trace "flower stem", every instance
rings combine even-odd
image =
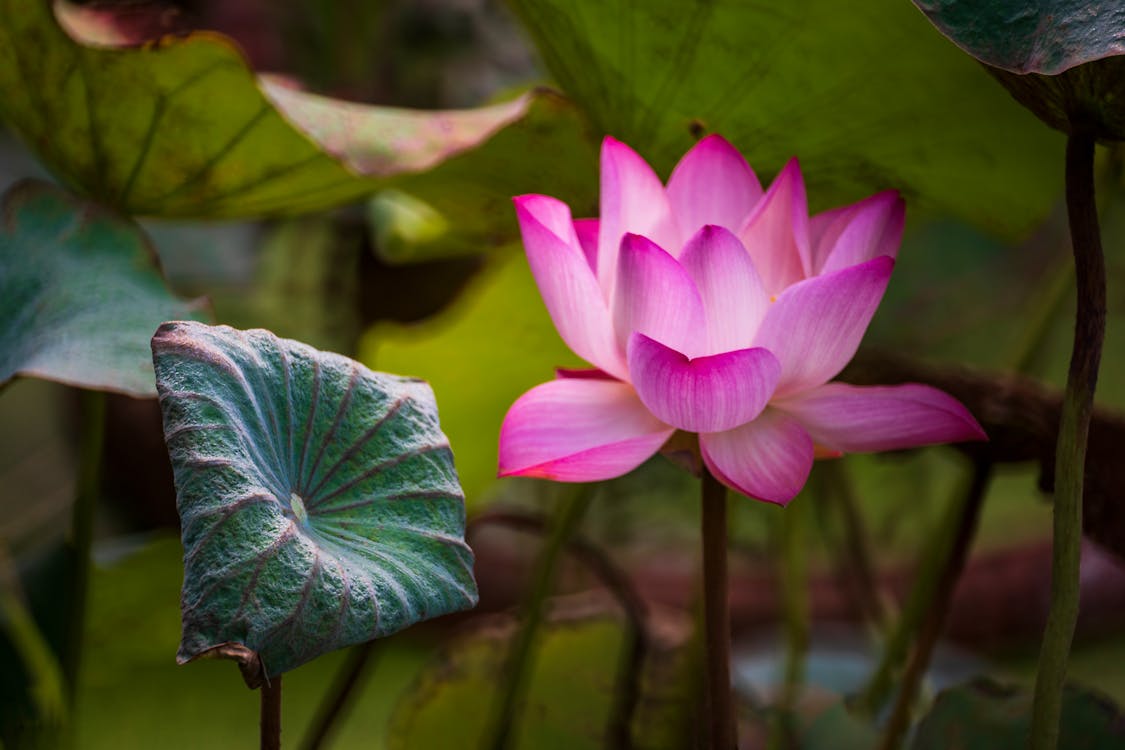
[[[372,640],[354,647],[349,651],[346,662],[337,674],[329,693],[322,699],[315,716],[301,743],[303,750],[319,750],[325,743],[334,728],[337,721],[350,705],[355,689],[359,684],[374,651],[377,641]]]
[[[280,750],[281,723],[281,701],[282,675],[276,675],[265,680],[260,688],[260,750]]]
[[[770,748],[790,748],[796,744],[794,713],[804,681],[806,657],[810,633],[807,570],[806,509],[813,507],[805,503],[797,503],[786,508],[778,520],[778,581],[781,594],[785,647],[784,677],[776,714],[777,719],[769,743]]]
[[[66,680],[67,702],[73,708],[77,691],[85,623],[85,614],[95,513],[100,486],[106,404],[104,392],[80,391],[80,427],[79,460],[76,496],[72,512],[72,524],[66,545],[68,560],[69,579],[67,632],[59,662]]]
[[[706,698],[708,737],[710,750],[732,750],[736,745],[736,739],[731,690],[730,657],[730,624],[727,561],[728,534],[727,529],[727,489],[705,467],[702,472],[702,540],[705,642],[706,660]]]
[[[917,693],[927,670],[936,644],[943,630],[956,584],[965,566],[972,541],[975,536],[982,506],[992,474],[992,464],[986,460],[979,460],[974,465],[972,476],[962,501],[951,506],[944,531],[952,531],[952,540],[931,596],[926,603],[925,619],[921,623],[909,661],[906,667],[894,705],[879,746],[880,750],[895,750],[900,747],[910,724]]]
[[[580,485],[566,492],[553,520],[550,534],[538,557],[520,628],[511,644],[497,702],[488,742],[482,746],[500,750],[508,748],[512,740],[514,721],[523,699],[530,673],[531,648],[544,615],[544,604],[552,588],[558,563],[567,544],[585,513],[593,494],[592,486]]]
[[[1077,291],[1077,308],[1074,340],[1056,447],[1051,603],[1041,648],[1035,693],[1030,742],[1032,750],[1054,750],[1058,743],[1062,691],[1067,669],[1067,662],[1078,612],[1083,489],[1087,439],[1104,336],[1106,308],[1105,271],[1094,193],[1094,137],[1078,131],[1069,135],[1066,154],[1066,199],[1075,264]]]

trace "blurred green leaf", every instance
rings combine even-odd
[[[542,104],[549,94],[533,92],[507,102],[477,109],[440,112],[365,106],[297,91],[277,79],[257,78],[231,40],[206,31],[135,46],[103,14],[57,2],[58,19],[44,0],[0,0],[0,115],[68,183],[128,213],[142,215],[213,217],[251,216],[312,211],[361,198],[391,184],[394,176],[433,169],[490,141],[500,132],[517,129],[492,150],[496,164],[482,173],[480,162],[452,165],[447,181],[459,183],[468,172],[471,183],[487,184],[514,163],[529,161],[528,144],[552,141],[552,125],[533,113],[565,106],[558,102]],[[479,206],[481,197],[451,204]],[[466,217],[469,224],[478,227],[483,217]],[[525,167],[520,175],[543,175]]]
[[[474,606],[477,598],[470,550],[464,542],[464,505],[448,444],[439,427],[432,391],[421,381],[374,373],[352,361],[268,333],[178,322],[162,325],[152,342],[167,442],[175,475],[185,554],[181,664],[233,644],[259,655],[266,676],[285,672],[325,652],[393,633],[421,620]]]
[[[911,206],[953,214],[1009,236],[1026,231],[1045,216],[1061,187],[1062,141],[1031,122],[977,65],[944,42],[917,11],[899,0],[863,0],[846,4],[825,0],[786,4],[721,0],[653,0],[641,4],[622,0],[511,0],[556,80],[591,116],[599,129],[631,144],[664,175],[703,131],[720,132],[735,144],[764,176],[775,172],[793,155],[800,156],[812,205],[820,208],[853,200],[881,189],[900,188]]]
[[[879,733],[874,726],[850,713],[842,703],[836,703],[817,716],[802,730],[800,747],[804,750],[874,750],[878,745]]]
[[[86,388],[115,391],[137,396],[155,396],[149,339],[161,321],[200,316],[200,305],[176,299],[165,285],[147,239],[134,224],[84,203],[45,183],[25,182],[8,191],[0,210],[0,385],[19,375],[48,379]]]
[[[989,681],[982,680],[944,691],[938,697],[930,713],[924,717],[918,726],[911,750],[1021,750],[1026,746],[1031,723],[1032,696],[1029,692],[1003,687]],[[1117,707],[1104,698],[1074,687],[1068,687],[1064,690],[1059,746],[1068,750],[1111,750],[1125,745],[1125,718]]]
[[[361,339],[360,359],[369,365],[390,372],[413,373],[431,383],[442,407],[442,425],[456,453],[459,471],[470,509],[477,506],[496,482],[498,433],[504,414],[519,395],[536,384],[552,378],[555,366],[582,366],[557,335],[522,253],[503,253],[478,275],[457,301],[436,317],[415,325],[378,324]]]
[[[969,54],[984,63],[1016,73],[1039,73],[1053,75],[1087,62],[1113,55],[1125,54],[1125,6],[1115,0],[957,0],[914,0],[914,4],[928,17],[942,33]]]

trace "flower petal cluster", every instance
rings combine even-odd
[[[625,474],[658,451],[677,430],[698,434],[700,455],[707,468],[727,486],[754,498],[784,505],[802,489],[815,457],[985,438],[980,426],[959,402],[938,390],[919,384],[867,388],[829,381],[851,360],[887,286],[903,230],[904,203],[893,190],[810,217],[798,161],[790,161],[766,191],[740,153],[718,135],[704,138],[681,159],[665,186],[645,161],[624,143],[606,137],[601,150],[600,218],[573,220],[568,205],[545,195],[523,195],[514,200],[529,265],[554,324],[568,346],[595,369],[565,372],[519,397],[506,416],[500,434],[500,476],[539,476],[561,481],[595,481]]]

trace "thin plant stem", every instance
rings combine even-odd
[[[898,618],[894,623],[886,640],[879,664],[865,688],[857,698],[854,707],[862,715],[873,718],[883,708],[891,694],[900,671],[911,651],[911,646],[941,592],[946,568],[961,533],[966,506],[973,497],[972,486],[975,481],[975,471],[968,491],[958,489],[946,508],[938,527],[929,537],[918,565],[918,574]]]
[[[260,688],[260,750],[280,750],[281,719],[282,675],[276,675],[265,680]]]
[[[618,682],[613,709],[607,724],[607,746],[622,750],[629,750],[632,746],[631,726],[633,715],[640,698],[642,672],[649,645],[647,625],[647,607],[626,573],[599,547],[577,533],[573,533],[567,544],[567,551],[591,571],[621,606],[628,624],[625,642],[622,647],[621,665],[618,671]],[[549,525],[542,516],[515,511],[492,511],[476,518],[473,523],[474,529],[487,524],[508,526],[512,528],[542,534],[549,530]]]
[[[924,676],[929,666],[935,646],[944,629],[946,618],[957,582],[964,569],[977,528],[984,499],[993,473],[991,462],[980,460],[975,463],[972,475],[963,500],[950,515],[951,526],[954,530],[952,542],[938,578],[906,667],[894,705],[880,742],[879,750],[895,750],[900,747],[910,726],[914,704]]]
[[[530,674],[532,646],[544,616],[544,605],[553,585],[562,551],[578,526],[592,498],[593,490],[589,485],[580,485],[565,492],[552,523],[550,534],[538,557],[526,602],[521,625],[511,645],[501,682],[488,741],[482,747],[504,750],[510,746],[516,716],[522,704]]]
[[[79,459],[76,496],[72,511],[71,528],[66,542],[69,576],[67,632],[59,659],[66,682],[67,700],[72,709],[75,701],[80,670],[95,513],[100,488],[106,404],[105,395],[99,391],[80,391],[80,428]]]
[[[377,641],[373,640],[354,647],[349,651],[346,662],[338,672],[331,688],[319,705],[315,716],[301,743],[302,750],[318,750],[323,747],[335,728],[336,724],[349,708],[355,692],[376,648]]]
[[[1051,602],[1040,653],[1033,708],[1030,743],[1032,750],[1054,750],[1058,743],[1062,693],[1078,611],[1083,488],[1088,433],[1105,330],[1106,300],[1105,268],[1095,201],[1094,176],[1095,139],[1087,133],[1075,132],[1068,137],[1066,156],[1066,199],[1075,266],[1077,297],[1075,334],[1056,447]]]
[[[731,750],[736,747],[736,737],[731,690],[729,589],[727,563],[728,532],[727,527],[727,489],[705,467],[702,472],[701,513],[706,671],[706,723],[710,750]]]

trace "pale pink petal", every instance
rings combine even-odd
[[[597,257],[597,275],[607,299],[612,295],[615,285],[618,252],[622,238],[627,232],[645,236],[672,252],[677,251],[680,243],[663,185],[651,167],[628,146],[610,137],[603,139],[601,154],[600,191],[600,226]]]
[[[600,221],[596,218],[574,219],[574,228],[579,243],[592,270],[596,273],[597,267],[597,251]]]
[[[813,440],[797,420],[772,408],[768,408],[754,421],[728,431],[701,434],[699,438],[702,457],[706,466],[721,482],[749,497],[784,505],[799,493],[806,481],[814,460]]]
[[[749,255],[737,237],[725,228],[714,226],[705,226],[688,242],[679,261],[694,281],[702,299],[705,313],[707,337],[702,353],[711,354],[750,347],[770,301]]]
[[[853,209],[848,216],[840,218],[820,239],[819,247],[814,252],[814,269],[817,274],[827,273],[864,262],[883,255],[895,257],[902,237],[905,215],[905,203],[895,191],[888,191],[871,197],[849,208]]]
[[[770,305],[754,342],[756,346],[766,347],[777,356],[783,366],[777,390],[778,398],[823,384],[837,374],[854,355],[883,295],[894,264],[891,258],[883,256],[850,268],[805,280],[787,289]]]
[[[630,336],[627,353],[632,381],[642,402],[661,421],[690,432],[713,432],[726,430],[754,419],[766,405],[773,393],[780,369],[779,363],[769,351],[761,348],[743,349],[690,360],[682,354],[640,333]]]
[[[683,237],[689,237],[705,225],[716,225],[736,230],[741,227],[764,192],[758,179],[742,155],[729,143],[719,135],[710,135],[697,143],[680,161],[673,171],[667,185],[667,193],[674,217]],[[679,249],[669,248],[674,254]]]
[[[539,477],[562,481],[600,481],[625,474],[654,454],[675,430],[655,418],[640,402],[633,388],[626,383],[611,380],[567,378],[548,382],[535,387],[519,398],[508,411],[500,430],[499,455],[499,475]]]
[[[942,443],[984,440],[986,436],[978,423],[960,402],[936,388],[918,384],[861,387],[842,383],[829,383],[786,399],[773,402],[772,406],[788,413],[800,421],[818,445],[845,452],[868,452],[900,449]]]
[[[617,283],[613,312],[618,341],[623,349],[633,331],[639,332],[679,351],[693,354],[705,344],[705,315],[700,295],[687,271],[669,254],[645,237],[628,233],[622,241],[619,257]]]
[[[614,375],[624,377],[627,373],[620,349],[617,344],[608,307],[595,278],[579,246],[567,206],[548,196],[524,195],[514,200],[528,261],[546,307],[561,337],[578,356]]]
[[[795,158],[790,160],[759,201],[738,234],[749,253],[769,295],[776,295],[790,285],[809,275],[811,267],[806,193],[798,162]]]

